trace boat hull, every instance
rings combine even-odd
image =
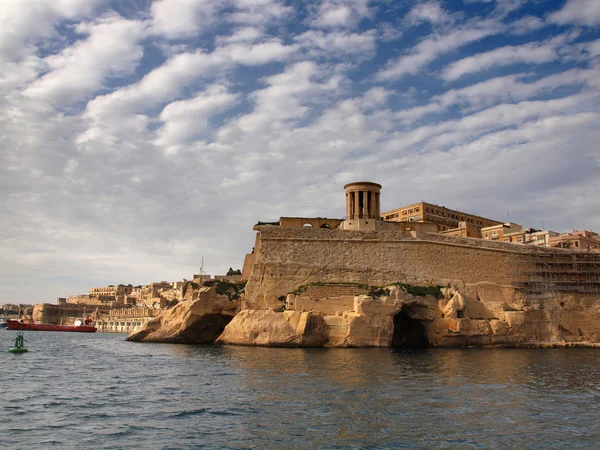
[[[7,320],[7,329],[10,330],[37,331],[49,331],[70,332],[74,332],[93,333],[97,331],[96,327],[81,325],[83,326],[52,325],[54,324],[25,323],[21,322],[17,320]]]

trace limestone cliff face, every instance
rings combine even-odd
[[[473,286],[475,297],[466,297],[454,287],[443,288],[439,298],[429,295],[421,297],[410,295],[404,289],[389,287],[390,295],[378,298],[363,295],[354,297],[353,308],[335,313],[320,311],[318,306],[311,310],[277,312],[267,309],[244,309],[232,319],[216,342],[223,344],[292,347],[453,347],[476,346],[527,347],[552,346],[598,346],[600,342],[600,316],[599,305],[576,295],[562,296],[559,300],[545,299],[544,309],[530,302],[517,299],[511,290],[491,283],[482,283]],[[327,298],[320,301],[326,304]]]
[[[246,309],[241,311],[224,330],[217,343],[225,344],[290,347],[391,347],[395,338],[400,340],[396,345],[420,345],[412,334],[395,336],[395,318],[404,308],[408,308],[415,318],[432,321],[439,301],[433,296],[415,297],[396,287],[390,287],[390,295],[380,299],[376,299],[365,295],[355,296],[351,309],[333,314],[322,313],[317,310],[309,311],[289,311],[277,312],[266,309]],[[423,340],[425,331],[422,327],[417,338]],[[405,331],[409,328],[401,327]]]
[[[195,291],[189,290],[185,298],[178,304],[147,323],[139,330],[127,336],[127,341],[144,342],[189,343],[213,343],[233,317],[239,306],[239,301],[231,301],[225,296],[217,296],[215,286],[211,287],[203,287]]]

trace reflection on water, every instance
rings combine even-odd
[[[291,349],[141,344],[125,342],[122,335],[101,334],[81,336],[58,333],[28,333],[28,355],[14,355],[0,351],[0,374],[4,387],[0,403],[0,432],[4,448],[199,448],[427,448],[530,448],[595,447],[600,440],[600,426],[597,421],[600,386],[600,353],[593,349],[436,349],[414,350],[360,349]],[[14,337],[12,331],[0,333],[1,344],[7,348]]]

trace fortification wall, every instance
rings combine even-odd
[[[380,286],[396,282],[403,282],[416,285],[469,285],[485,281],[504,286],[512,286],[516,275],[515,267],[525,264],[531,252],[544,250],[520,245],[425,233],[414,236],[409,232],[397,231],[360,232],[332,230],[277,229],[273,227],[260,228],[260,247],[246,290],[249,302],[260,305],[265,295],[269,298],[284,295],[302,285],[318,282],[352,282]]]
[[[72,324],[76,318],[81,318],[85,314],[87,316],[95,310],[91,310],[88,306],[87,311],[85,305],[68,304],[64,305],[55,305],[47,303],[42,304],[36,304],[33,309],[32,318],[33,321],[42,323],[51,324],[63,323],[64,324]],[[97,307],[99,313],[106,314],[109,312],[110,307],[106,306]]]

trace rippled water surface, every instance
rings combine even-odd
[[[16,332],[0,331],[0,376],[3,391],[0,400],[0,447],[5,448],[113,448],[177,449],[184,448],[517,448],[600,448],[600,349],[515,350],[441,349],[419,351],[376,349],[287,349],[146,344],[124,342],[124,335],[33,332],[25,334],[30,353],[15,356],[7,352]]]

